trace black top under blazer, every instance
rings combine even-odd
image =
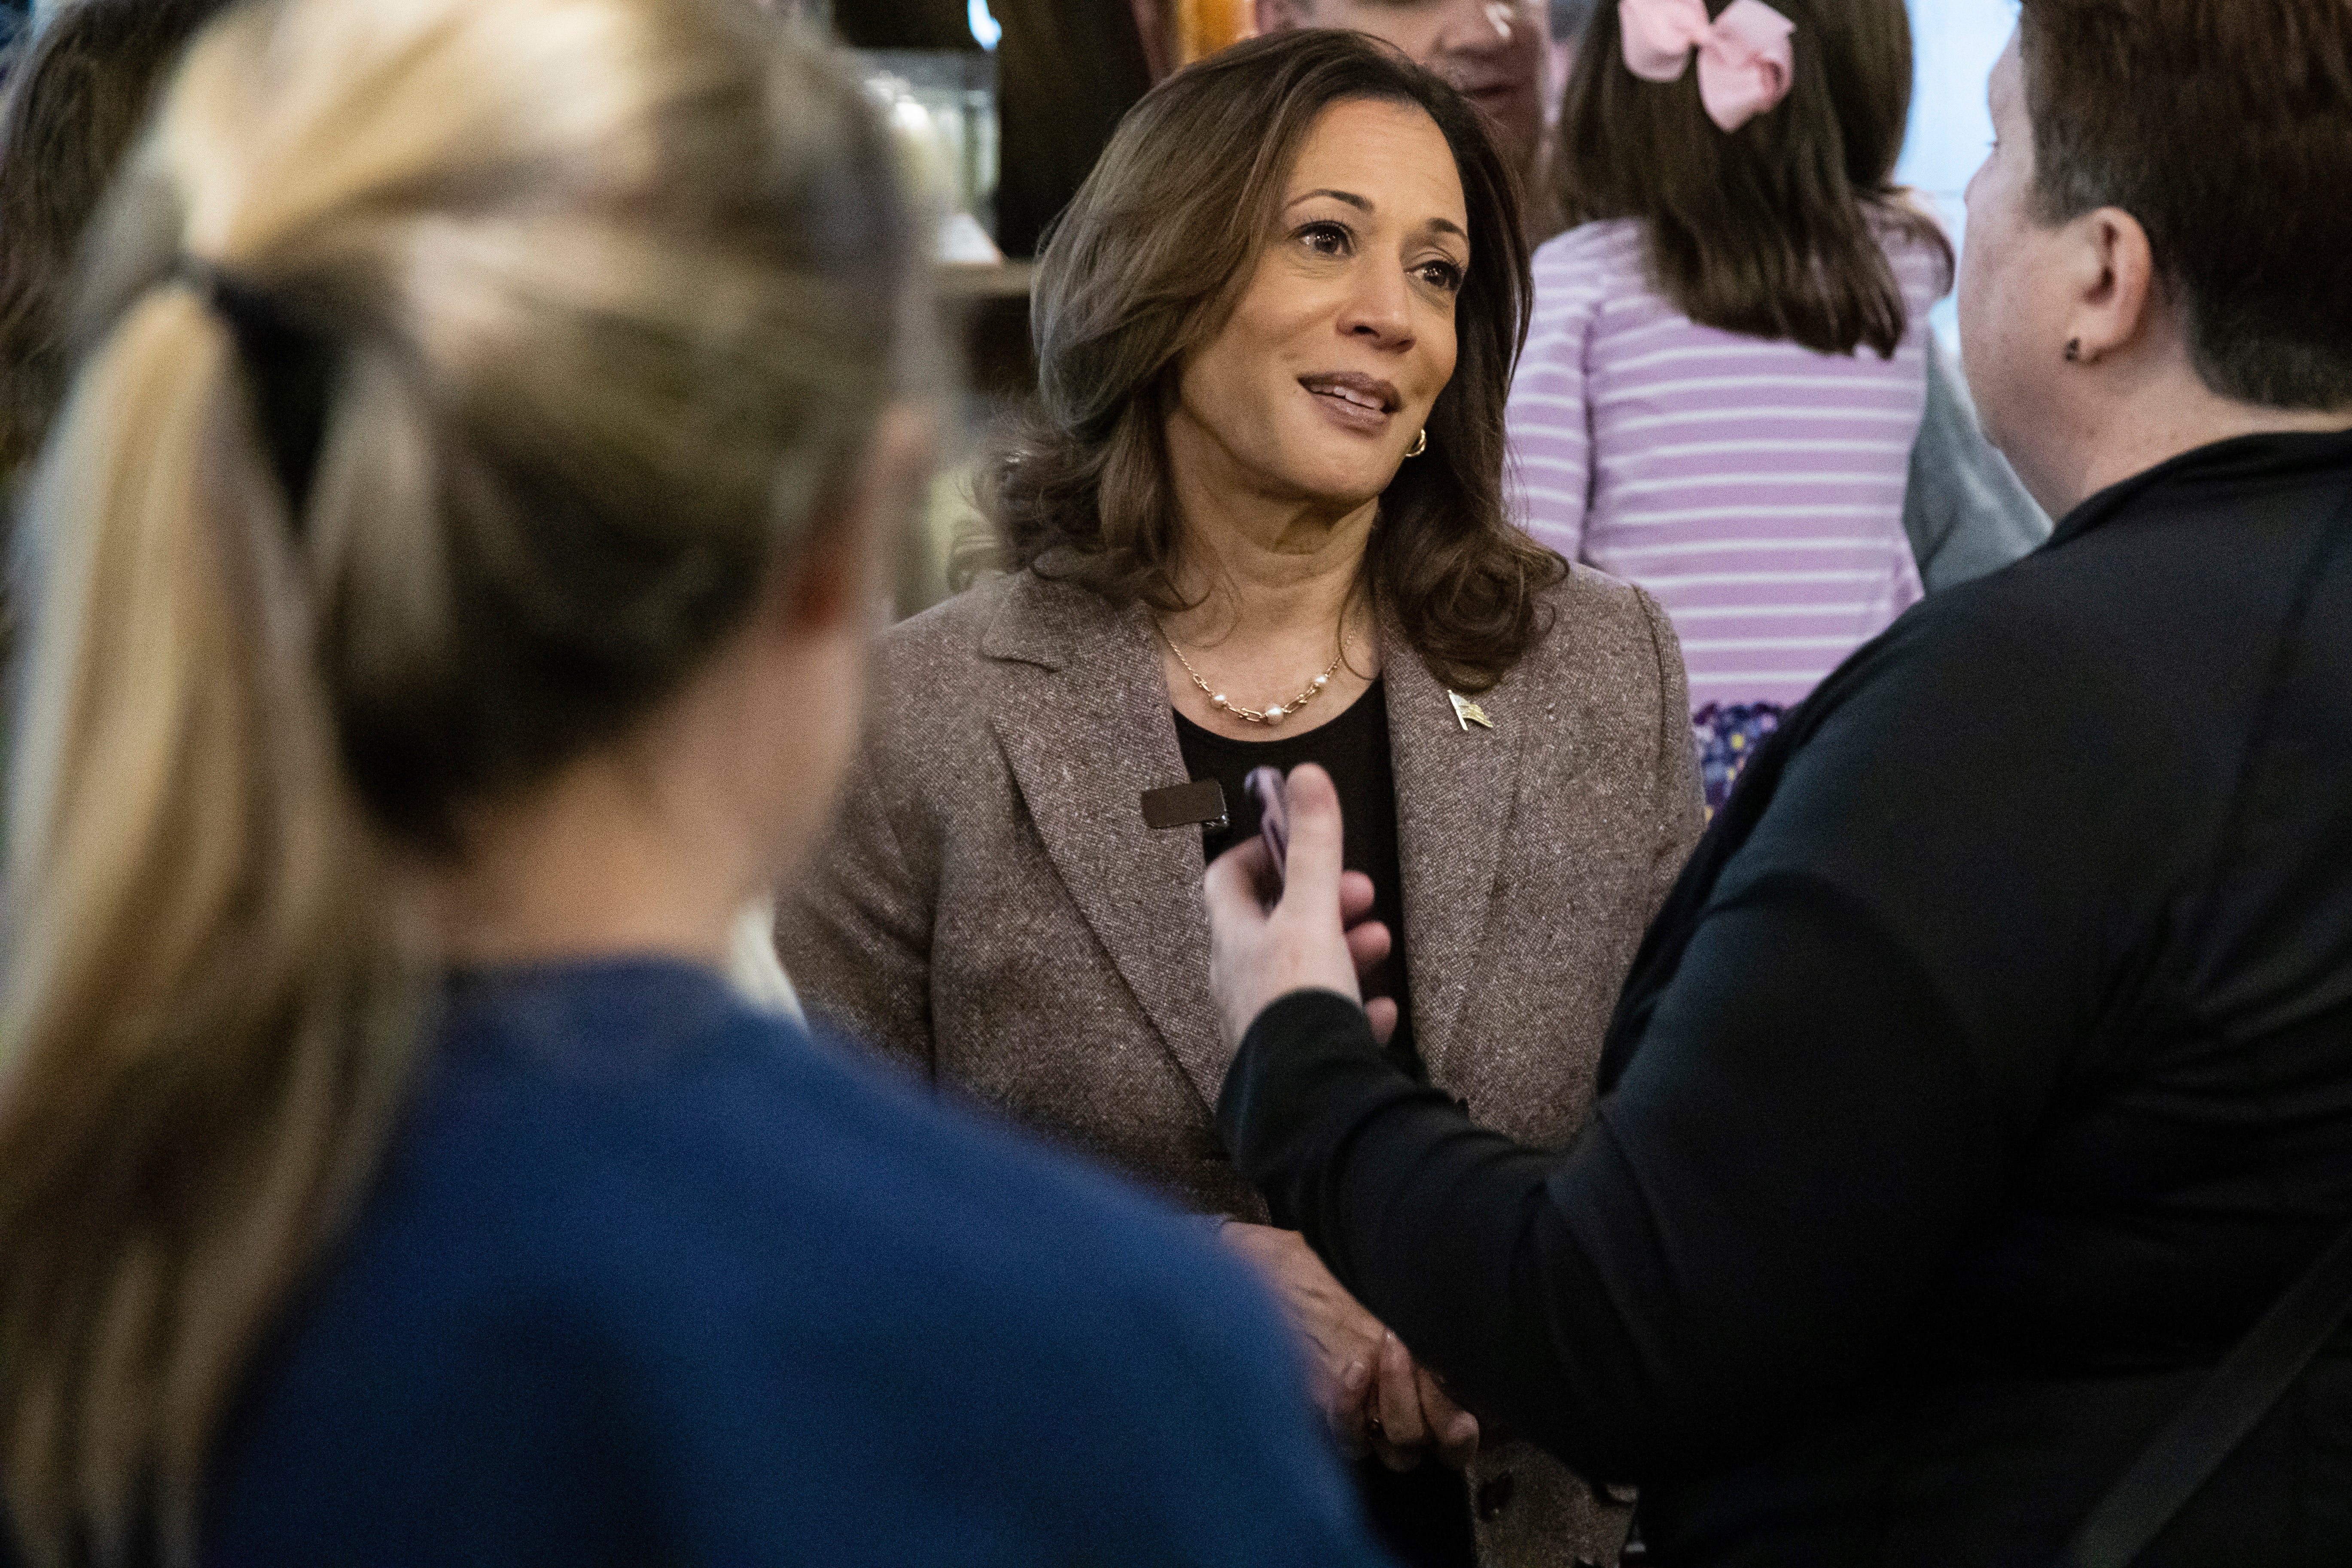
[[[1219,1121],[1240,1167],[1331,1261],[1338,1276],[1478,1408],[1593,1473],[1642,1483],[1643,1531],[1664,1564],[2043,1564],[2164,1418],[2352,1215],[2352,434],[2249,437],[2186,454],[2089,499],[2023,562],[1925,602],[1846,663],[1762,750],[1651,930],[1613,1024],[1596,1111],[1565,1153],[1510,1143],[1381,1062],[1356,1011],[1324,993],[1287,997],[1260,1017],[1224,1086]],[[2352,1349],[2341,1336],[2146,1557],[2144,1566],[2352,1561]]]

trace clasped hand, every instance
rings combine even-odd
[[[1392,939],[1384,925],[1367,920],[1375,896],[1369,877],[1342,869],[1341,815],[1335,789],[1323,769],[1308,765],[1293,772],[1286,789],[1290,828],[1283,896],[1269,909],[1262,896],[1274,881],[1272,858],[1255,837],[1223,856],[1209,869],[1205,889],[1212,925],[1212,976],[1226,1046],[1234,1050],[1263,1007],[1294,990],[1324,988],[1360,1002],[1360,976],[1387,957]],[[1350,1295],[1296,1232],[1233,1222],[1222,1233],[1273,1285],[1310,1349],[1317,1395],[1349,1453],[1375,1452],[1392,1470],[1410,1468],[1433,1448],[1443,1462],[1459,1468],[1476,1452],[1480,1426],[1388,1330]],[[1395,1001],[1378,997],[1365,1008],[1376,1039],[1385,1044],[1397,1025]]]
[[[1307,1349],[1313,1394],[1344,1449],[1352,1458],[1373,1452],[1392,1470],[1411,1469],[1431,1452],[1450,1468],[1460,1468],[1475,1454],[1480,1437],[1477,1420],[1455,1404],[1432,1373],[1331,1275],[1297,1233],[1232,1221],[1223,1227],[1221,1238],[1249,1260],[1277,1295]]]

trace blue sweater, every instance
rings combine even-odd
[[[1152,1204],[738,1005],[718,978],[683,963],[625,961],[501,973],[454,984],[431,1066],[368,1202],[257,1363],[219,1452],[204,1555],[223,1568],[254,1565],[812,1564],[941,1565],[1368,1564],[1378,1561],[1269,1306],[1241,1269]]]

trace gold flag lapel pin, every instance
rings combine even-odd
[[[1447,693],[1461,729],[1466,732],[1473,723],[1490,731],[1494,728],[1493,722],[1480,705],[1450,689]]]

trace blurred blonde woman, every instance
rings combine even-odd
[[[1366,1563],[1370,1557],[1267,1307],[1240,1273],[1168,1218],[882,1081],[730,992],[721,976],[736,912],[805,847],[848,752],[889,516],[920,483],[925,439],[908,394],[914,254],[883,141],[844,78],[734,0],[297,0],[235,12],[197,41],[113,212],[83,314],[89,352],[35,481],[27,526],[38,560],[14,793],[0,1055],[0,1559],[70,1563]]]

